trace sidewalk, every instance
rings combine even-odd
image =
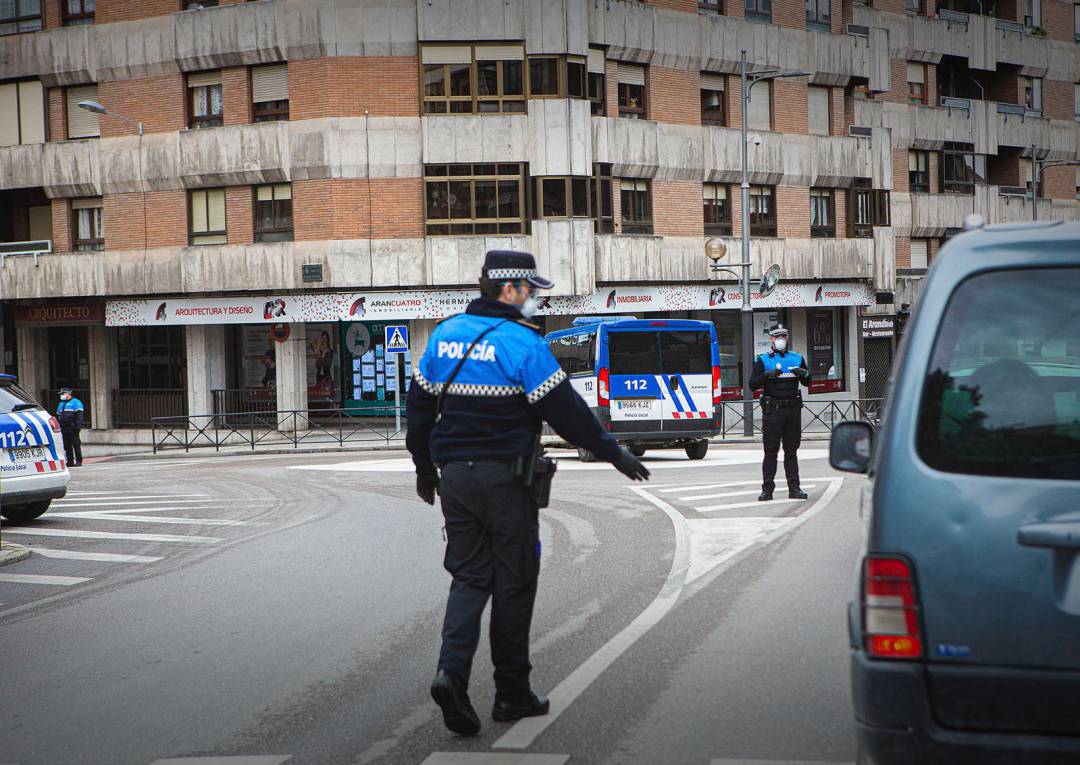
[[[17,544],[6,542],[0,542],[0,567],[7,564],[16,563],[27,559],[32,555],[29,549]]]

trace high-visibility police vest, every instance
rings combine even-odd
[[[782,353],[777,352],[762,354],[758,357],[762,363],[764,371],[772,369],[778,369],[783,374],[793,374],[795,369],[799,368],[803,363],[803,356],[797,352],[791,351],[786,351]]]

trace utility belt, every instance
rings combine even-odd
[[[761,400],[761,404],[763,412],[770,412],[791,407],[801,407],[802,403],[801,395],[794,398],[778,398],[770,396],[763,396]]]
[[[512,473],[514,477],[519,479],[531,494],[538,508],[545,508],[549,505],[552,482],[557,469],[557,460],[546,455],[538,434],[532,452],[528,456],[516,458],[512,464]]]

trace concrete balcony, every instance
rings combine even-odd
[[[844,136],[830,137],[753,131],[753,135],[761,139],[761,145],[749,144],[748,155],[751,182],[803,186],[817,185],[847,187],[855,177],[873,178],[877,188],[887,188],[892,184],[880,185],[892,174],[884,171],[887,163],[875,161],[883,156],[887,159],[889,148],[887,137],[883,135],[877,140]],[[736,183],[741,181],[740,131],[734,128],[706,128],[705,179]]]
[[[199,130],[182,131],[177,135],[178,174],[184,187],[199,187],[241,185],[284,181],[290,179],[290,138],[288,122],[273,122]]]
[[[993,154],[997,152],[996,105],[990,102],[971,100],[969,108],[950,108],[931,106],[916,106],[878,101],[856,101],[855,125],[890,129],[893,146],[933,150],[938,149],[947,141],[971,143],[977,153]],[[994,121],[991,122],[991,107],[993,107]]]
[[[596,162],[612,163],[612,173],[616,176],[657,178],[663,180],[687,180],[702,179],[705,165],[705,128],[649,121],[618,118],[592,117],[592,135],[593,157]]]
[[[1044,151],[1039,154],[1054,159],[1069,159],[1076,158],[1080,152],[1080,124],[1070,120],[1052,120],[1039,116],[1021,115],[998,111],[996,104],[992,104],[994,110],[990,112],[991,118],[995,124],[999,146],[1016,147],[1026,149],[1033,145]]]
[[[974,195],[952,194],[910,194],[911,214],[910,237],[944,237],[947,231],[962,228],[965,216],[974,213],[982,215],[987,224],[1028,221],[1032,218],[1030,197],[1002,195],[998,186],[976,186]],[[1039,198],[1037,203],[1039,219],[1073,221],[1080,220],[1080,201]]]
[[[285,60],[287,46],[284,20],[287,4],[278,0],[269,2],[231,4],[174,14],[175,56],[182,69],[188,71],[275,62]]]

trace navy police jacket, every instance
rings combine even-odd
[[[749,387],[754,390],[764,389],[763,395],[780,399],[802,398],[799,388],[800,383],[805,387],[809,387],[810,375],[800,378],[796,377],[791,370],[797,368],[808,369],[804,356],[788,349],[783,354],[772,349],[768,353],[759,355],[755,361]],[[765,377],[765,372],[770,369],[779,369],[781,376]]]
[[[77,397],[73,397],[69,400],[65,401],[61,400],[58,405],[56,415],[58,421],[63,429],[81,429],[84,422],[85,409],[83,404]]]
[[[526,322],[516,307],[482,296],[471,303],[465,313],[446,320],[435,328],[422,358],[415,366],[407,400],[407,447],[419,472],[453,461],[483,459],[510,460],[530,454],[543,421],[547,421],[564,440],[593,452],[600,460],[613,461],[621,451],[616,441],[601,426],[582,398],[573,389],[536,326]],[[498,325],[475,346],[446,392],[441,419],[436,421],[436,403],[441,390],[471,343],[488,327]]]

